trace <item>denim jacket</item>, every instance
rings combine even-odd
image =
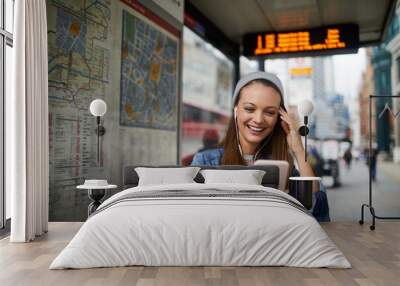
[[[328,200],[327,199],[325,186],[321,182],[320,187],[320,191],[313,194],[314,198],[313,197],[314,205],[310,211],[316,219],[320,222],[326,222],[330,221]],[[194,166],[216,166],[221,165],[221,160],[224,152],[224,148],[214,148],[216,149],[211,149],[200,152],[194,155],[191,165]],[[293,168],[291,176],[299,176],[300,174],[297,169]]]

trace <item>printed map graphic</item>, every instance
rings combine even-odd
[[[176,129],[177,103],[177,76],[178,40],[167,34],[164,31],[144,20],[123,10],[123,16],[121,58],[120,120],[122,126],[132,126],[161,129],[172,130]]]
[[[49,119],[50,163],[50,220],[56,220],[55,209],[61,195],[69,193],[78,185],[87,174],[90,167],[96,164],[96,137],[94,133],[95,119],[89,112],[88,108],[91,101],[95,98],[105,98],[109,83],[110,51],[109,47],[110,37],[109,25],[111,16],[110,0],[48,0],[47,4],[48,30],[48,37]]]

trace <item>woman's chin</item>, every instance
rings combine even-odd
[[[266,135],[263,135],[259,134],[261,135],[248,134],[246,137],[246,138],[249,143],[258,144],[263,141],[264,138],[266,138]]]

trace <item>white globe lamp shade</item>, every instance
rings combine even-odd
[[[90,105],[90,111],[93,116],[102,116],[106,113],[107,109],[107,106],[104,100],[100,99],[96,99],[92,101]]]
[[[300,115],[304,116],[308,116],[312,113],[314,108],[313,103],[309,100],[302,100],[298,105],[298,111]]]

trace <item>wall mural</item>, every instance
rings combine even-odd
[[[159,28],[143,17],[138,13],[134,15],[124,10],[123,15],[122,35],[121,58],[121,81],[120,104],[120,124],[126,126],[133,126],[172,130],[176,129],[177,118],[176,117],[176,109],[177,105],[176,98],[178,77],[177,76],[178,46],[178,38],[172,36]]]
[[[50,178],[49,217],[50,221],[81,221],[86,219],[89,201],[86,191],[78,191],[75,187],[93,174],[97,161],[97,138],[95,132],[96,121],[89,111],[90,102],[96,98],[104,98],[108,107],[107,114],[102,118],[106,131],[101,140],[100,150],[106,177],[110,183],[120,185],[122,180],[122,169],[124,165],[135,164],[175,164],[177,156],[177,126],[178,70],[180,32],[165,27],[166,23],[134,0],[117,1],[113,0],[47,0],[49,93],[49,127],[50,159],[49,164]]]
[[[76,204],[76,200],[80,201],[84,198],[80,196],[74,196],[72,200],[65,194],[74,192],[74,187],[80,183],[96,160],[95,139],[93,132],[95,122],[87,109],[93,98],[104,98],[106,90],[109,84],[109,68],[110,50],[107,45],[110,33],[109,25],[111,15],[110,0],[101,0],[85,6],[85,1],[53,0],[47,2],[48,18],[49,107],[50,173],[50,220],[58,220],[56,203],[67,203]]]

